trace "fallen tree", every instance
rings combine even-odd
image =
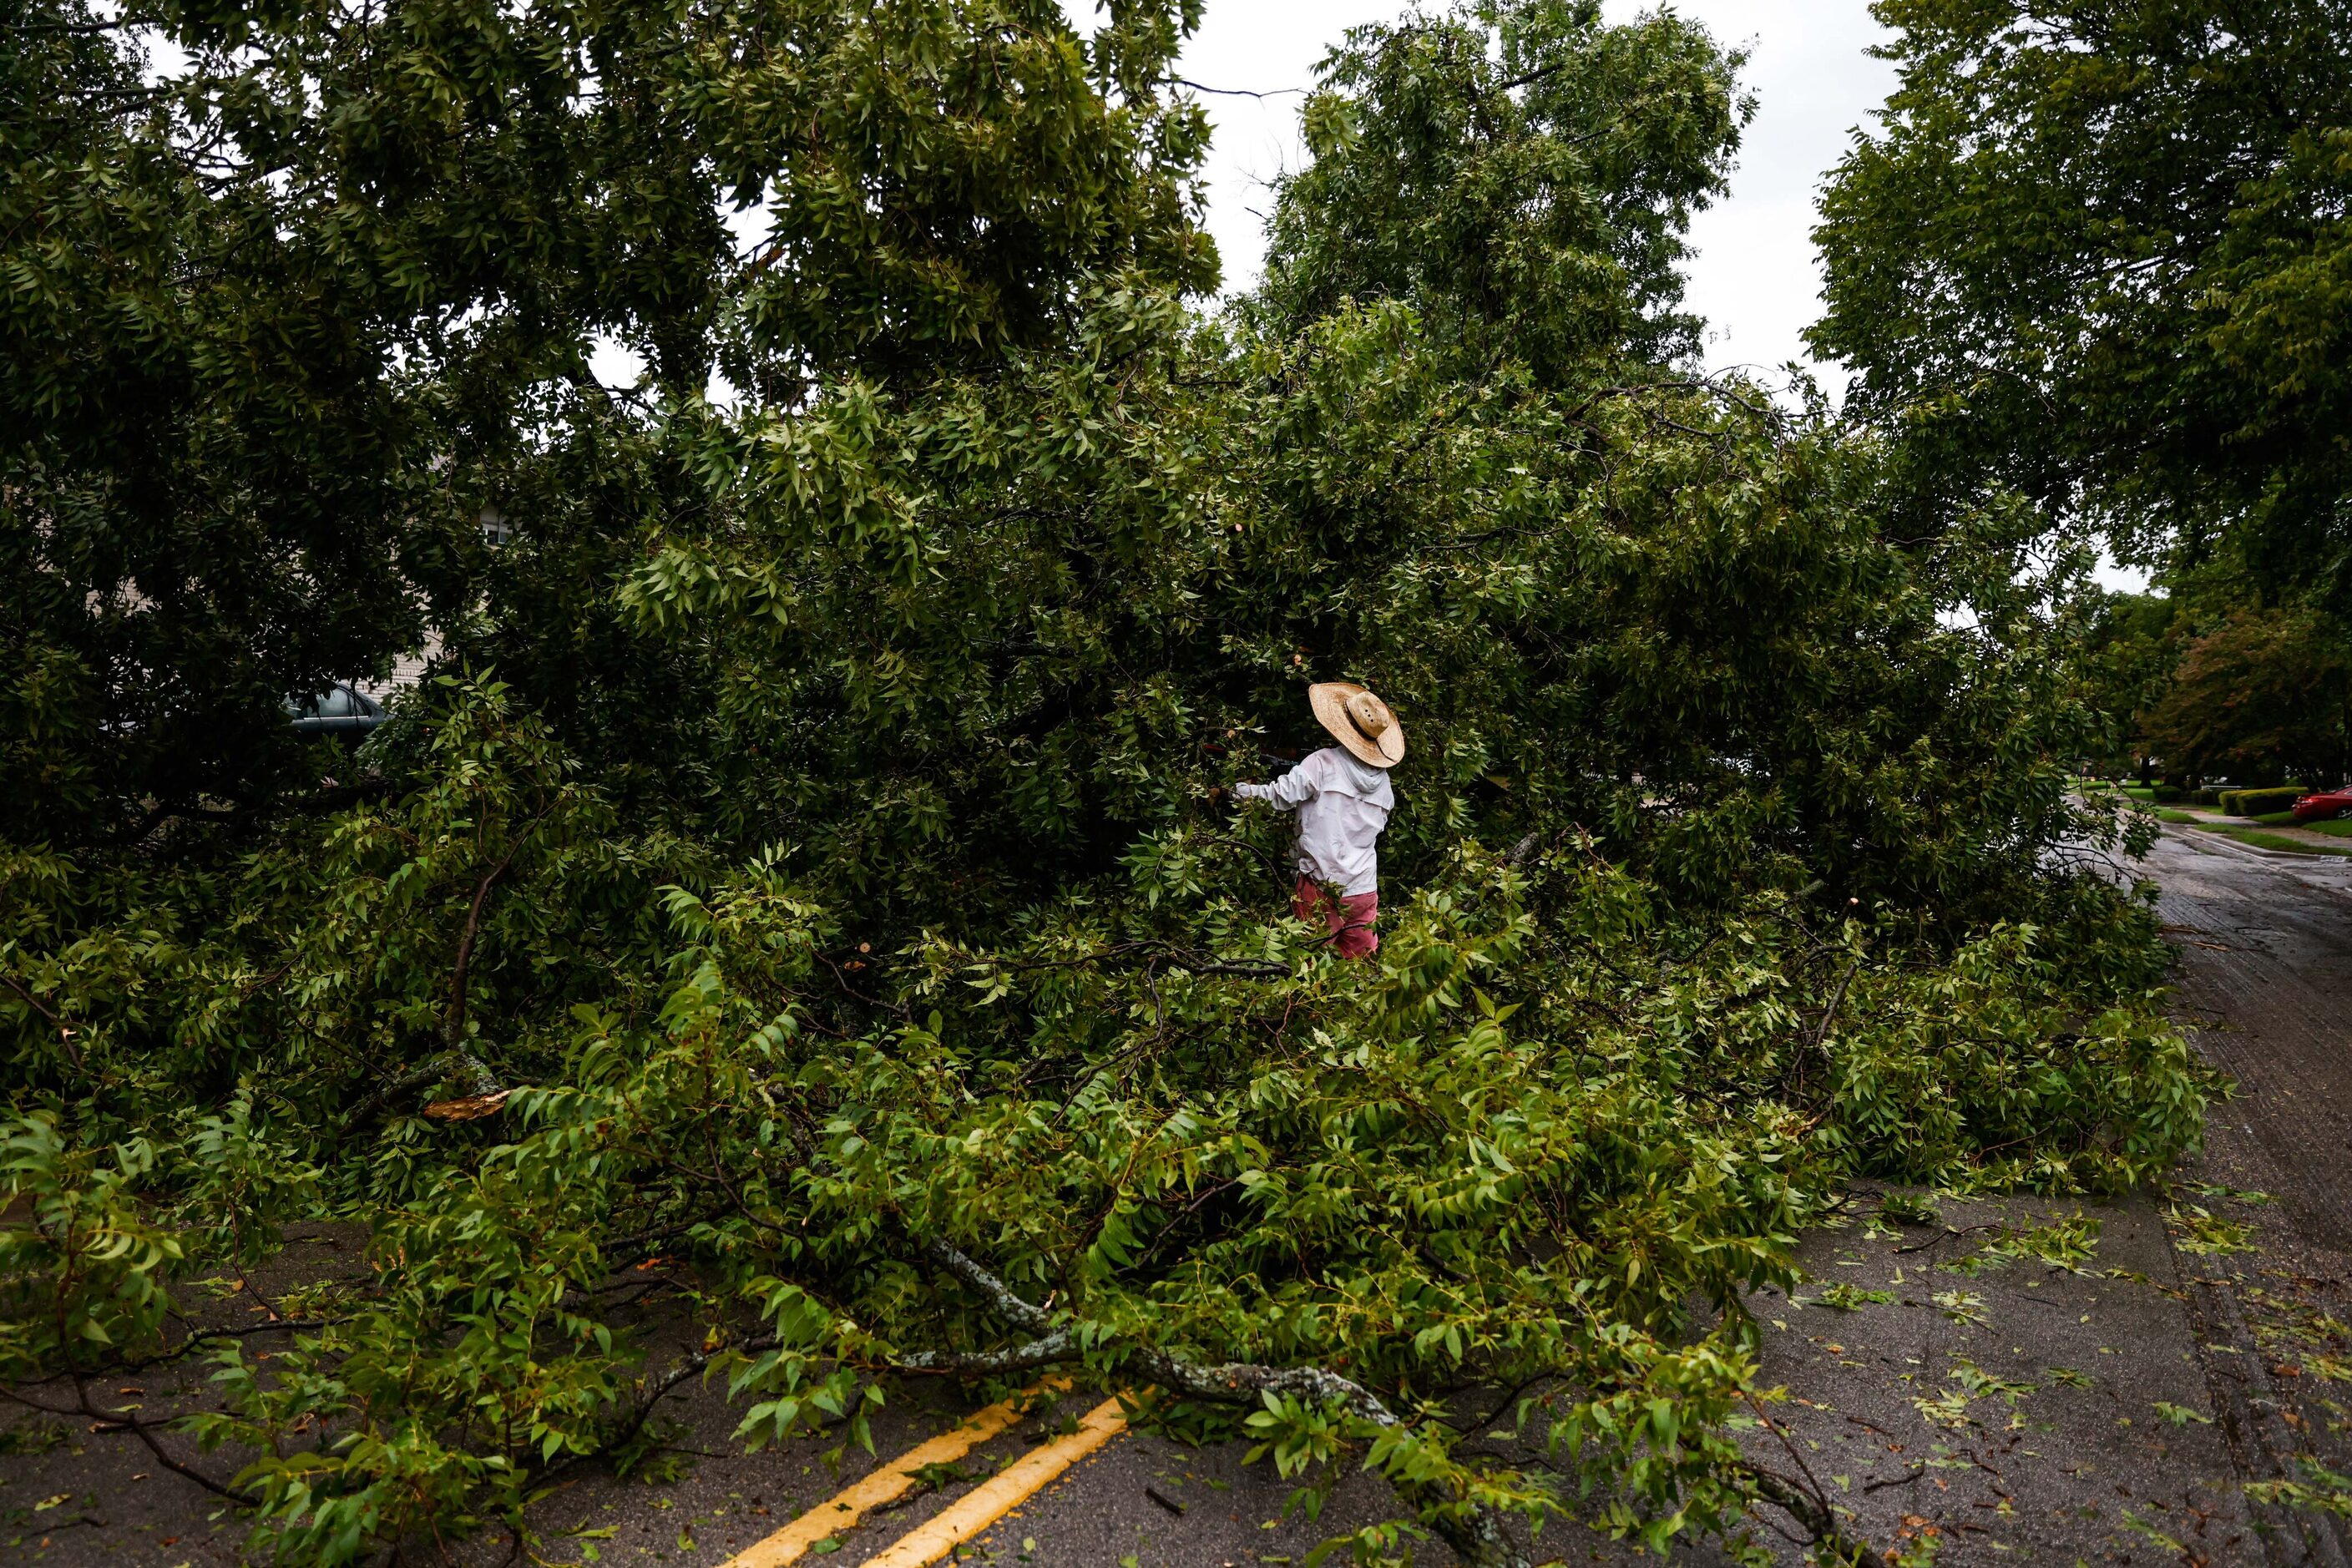
[[[685,12],[681,34],[570,36],[573,14],[447,17],[488,61],[452,100],[515,135],[589,136],[709,153],[633,161],[593,148],[451,164],[492,195],[620,222],[619,170],[688,206],[783,182],[772,241],[750,255],[652,250],[641,300],[557,288],[591,263],[555,240],[516,275],[426,272],[436,332],[479,310],[482,335],[383,362],[415,437],[381,511],[446,613],[440,669],[362,749],[248,770],[189,726],[121,722],[109,659],[160,628],[79,623],[120,545],[11,559],[32,650],[9,691],[7,745],[88,789],[9,820],[0,1009],[13,1070],[0,1262],[0,1373],[64,1380],[163,1351],[174,1279],[266,1256],[298,1219],[363,1219],[373,1276],[261,1363],[216,1344],[229,1409],[175,1435],[267,1454],[224,1486],[289,1561],[343,1562],[417,1532],[529,1525],[530,1494],[559,1466],[641,1455],[667,1392],[722,1375],[753,1445],[864,1425],[908,1377],[1002,1383],[1060,1367],[1187,1436],[1251,1435],[1289,1475],[1369,1463],[1398,1487],[1400,1523],[1497,1563],[1561,1515],[1648,1538],[1747,1531],[1760,1506],[1834,1555],[1858,1550],[1810,1477],[1735,1440],[1761,1406],[1746,1292],[1793,1281],[1792,1242],[1855,1175],[2081,1192],[2147,1181],[2196,1140],[2204,1079],[2155,1005],[2164,949],[2104,861],[2121,827],[2070,795],[2063,767],[2102,728],[2063,683],[2060,572],[2032,570],[2013,510],[1979,508],[1934,541],[1885,536],[1880,455],[1829,419],[1683,370],[1677,235],[1722,174],[1742,115],[1727,58],[1671,16],[1616,28],[1530,3],[1357,35],[1307,112],[1318,161],[1281,192],[1267,284],[1213,320],[1187,306],[1205,255],[1182,203],[1202,121],[1168,83],[1175,8],[1128,6],[1083,47],[1051,5],[913,5],[762,13],[796,47],[759,55],[727,15]],[[1307,736],[1297,689],[1328,675],[1376,684],[1411,725],[1376,963],[1336,962],[1287,916],[1279,829],[1222,805],[1220,790]],[[56,432],[10,450],[8,504],[84,542],[106,537],[104,454]],[[614,1322],[612,1279],[659,1254],[691,1278],[704,1348],[659,1371]],[[291,144],[325,190],[366,191],[392,237],[447,214],[367,184],[363,149],[327,137]],[[573,371],[609,320],[640,334],[650,390],[609,397]],[[581,76],[511,92],[509,27],[545,24]],[[315,45],[329,76],[412,47],[359,18]],[[231,46],[200,36],[193,94],[258,91]],[[350,307],[415,329],[411,296],[369,288]],[[759,107],[788,88],[830,156]],[[1524,1439],[1507,1458],[1463,1439],[1503,1420]],[[289,228],[359,221],[333,205],[282,213]],[[701,395],[714,363],[745,395],[725,407]],[[1078,181],[1090,216],[1034,197]]]
[[[2081,887],[2063,926],[1996,926],[1948,949],[1894,915],[1817,924],[1817,900],[1763,892],[1730,910],[1681,915],[1581,836],[1512,864],[1468,847],[1403,908],[1374,966],[1332,961],[1288,922],[1253,854],[1223,831],[1139,858],[1127,893],[1093,886],[987,952],[935,937],[866,954],[772,861],[663,894],[665,951],[614,975],[609,949],[578,961],[604,1000],[493,1013],[508,1097],[495,1117],[459,1125],[426,1120],[427,1089],[374,1118],[351,1115],[350,1058],[331,1042],[380,994],[383,957],[447,928],[368,905],[435,838],[429,790],[365,831],[404,853],[319,895],[361,918],[310,938],[241,1028],[259,1040],[313,1038],[308,1068],[271,1051],[226,1107],[170,1128],[188,1073],[78,994],[68,1003],[118,1116],[149,1074],[154,1163],[110,1176],[109,1144],[56,1135],[60,1112],[38,1110],[10,1172],[38,1223],[12,1236],[19,1365],[91,1364],[153,1343],[173,1258],[257,1257],[274,1226],[362,1204],[372,1215],[377,1288],[260,1368],[233,1346],[220,1351],[238,1406],[202,1433],[281,1454],[238,1479],[289,1551],[328,1556],[355,1510],[392,1531],[425,1526],[415,1504],[513,1520],[545,1468],[631,1441],[668,1374],[646,1373],[595,1310],[605,1282],[656,1252],[693,1264],[715,1341],[703,1363],[745,1400],[743,1436],[768,1443],[864,1416],[899,1375],[1019,1381],[1051,1364],[1117,1390],[1159,1389],[1161,1415],[1189,1431],[1250,1430],[1302,1468],[1355,1451],[1395,1479],[1413,1521],[1470,1546],[1518,1540],[1498,1520],[1576,1510],[1633,1531],[1675,1521],[1736,1531],[1755,1498],[1802,1506],[1802,1480],[1736,1446],[1726,1426],[1754,1392],[1746,1289],[1794,1280],[1789,1247],[1850,1175],[2097,1189],[2148,1177],[2196,1135],[2199,1076],[2149,1001],[2145,915]],[[559,803],[510,876],[522,929],[586,906]],[[1454,1425],[1507,1389],[1549,1470],[1456,1458]],[[250,993],[263,962],[214,938],[160,964],[194,1000]],[[527,754],[528,739],[487,725],[478,691],[445,723],[486,753]],[[496,845],[497,803],[478,798],[458,819]],[[479,882],[470,865],[446,873],[453,908]],[[596,877],[643,876],[621,856]]]

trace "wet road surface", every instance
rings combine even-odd
[[[2169,938],[2181,952],[2175,1010],[2202,1051],[2238,1079],[2240,1097],[2211,1110],[2208,1131],[2216,1152],[2251,1179],[2242,1184],[2276,1194],[2301,1241],[2336,1252],[2352,1248],[2352,859],[2263,852],[2191,830],[2168,828],[2146,868],[2160,889],[2158,908]]]

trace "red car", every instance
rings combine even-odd
[[[2291,810],[2296,823],[2333,820],[2340,816],[2352,816],[2352,787],[2305,795],[2295,800]]]

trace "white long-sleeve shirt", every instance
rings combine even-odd
[[[1266,800],[1279,809],[1298,812],[1297,862],[1299,871],[1319,882],[1337,885],[1347,897],[1378,889],[1376,842],[1394,807],[1394,794],[1387,772],[1366,764],[1335,745],[1312,753],[1284,777],[1270,784],[1240,784],[1234,790],[1237,797]]]

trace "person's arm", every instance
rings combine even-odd
[[[1243,783],[1233,786],[1236,798],[1265,800],[1280,810],[1294,810],[1316,795],[1316,787],[1307,763],[1302,763],[1283,777],[1269,784]]]

